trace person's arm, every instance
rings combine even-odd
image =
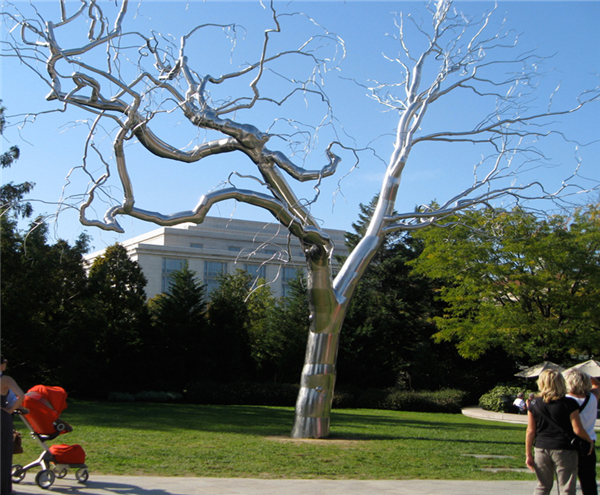
[[[594,377],[589,377],[591,378],[592,386],[591,393],[594,394],[597,399],[599,399],[600,397],[600,380]]]
[[[20,388],[12,377],[3,375],[2,377],[3,385],[7,385],[9,389],[13,391],[17,397],[16,401],[8,407],[2,409],[11,414],[17,409],[19,408],[22,403],[24,399],[24,392]]]
[[[526,453],[526,464],[528,468],[532,471],[534,471],[533,445],[535,439],[536,433],[536,422],[533,415],[529,410],[528,415],[528,423],[526,433],[525,443]]]
[[[571,413],[570,418],[574,433],[578,436],[590,443],[591,447],[587,455],[590,455],[594,448],[594,443],[585,429],[582,424],[580,417],[579,410],[576,410]]]

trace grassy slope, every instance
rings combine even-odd
[[[327,440],[290,440],[289,435],[293,419],[293,409],[256,406],[208,406],[137,403],[96,403],[72,401],[61,417],[74,427],[74,431],[49,443],[81,444],[87,452],[87,462],[91,473],[140,475],[280,478],[413,479],[535,479],[532,474],[513,472],[490,473],[481,468],[524,468],[524,426],[481,421],[459,415],[367,410],[337,410],[332,413],[331,437]],[[39,456],[39,448],[24,434],[25,453],[14,457],[14,463],[26,464]],[[463,454],[474,454],[511,457],[477,458]],[[15,424],[23,432],[25,427],[18,419]]]

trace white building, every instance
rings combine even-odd
[[[170,273],[179,270],[186,260],[190,269],[196,273],[199,280],[206,284],[208,293],[217,285],[217,276],[222,273],[234,273],[236,269],[243,269],[264,279],[270,284],[275,296],[284,296],[290,280],[295,278],[297,270],[304,269],[304,257],[298,240],[279,224],[211,217],[206,217],[202,224],[183,224],[176,227],[163,227],[120,243],[126,248],[130,258],[137,261],[148,281],[146,292],[149,299],[168,290]],[[326,230],[335,244],[335,254],[344,256],[348,254],[345,244],[344,230]],[[102,255],[104,251],[98,251],[84,257],[90,262],[95,258]]]

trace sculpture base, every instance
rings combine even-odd
[[[314,417],[301,417],[296,417],[292,432],[292,438],[327,438],[329,435],[330,421],[329,417],[322,418]]]

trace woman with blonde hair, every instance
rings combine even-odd
[[[595,425],[597,417],[598,405],[598,398],[600,395],[600,381],[577,369],[571,369],[564,373],[568,392],[566,397],[571,397],[578,403],[581,421],[583,426],[589,435],[591,439],[595,442],[597,438],[595,430]],[[578,477],[583,495],[598,495],[596,476],[596,453],[594,448],[591,455],[585,456],[579,455],[578,472]]]
[[[537,383],[541,396],[534,399],[528,412],[528,424],[526,434],[526,464],[529,469],[535,472],[538,482],[533,495],[549,495],[553,485],[555,472],[560,494],[575,495],[576,490],[578,459],[578,453],[571,444],[567,433],[577,435],[590,443],[590,454],[593,449],[593,443],[583,426],[579,414],[579,406],[575,400],[566,397],[567,390],[565,381],[560,372],[553,370],[544,370],[540,376]]]

